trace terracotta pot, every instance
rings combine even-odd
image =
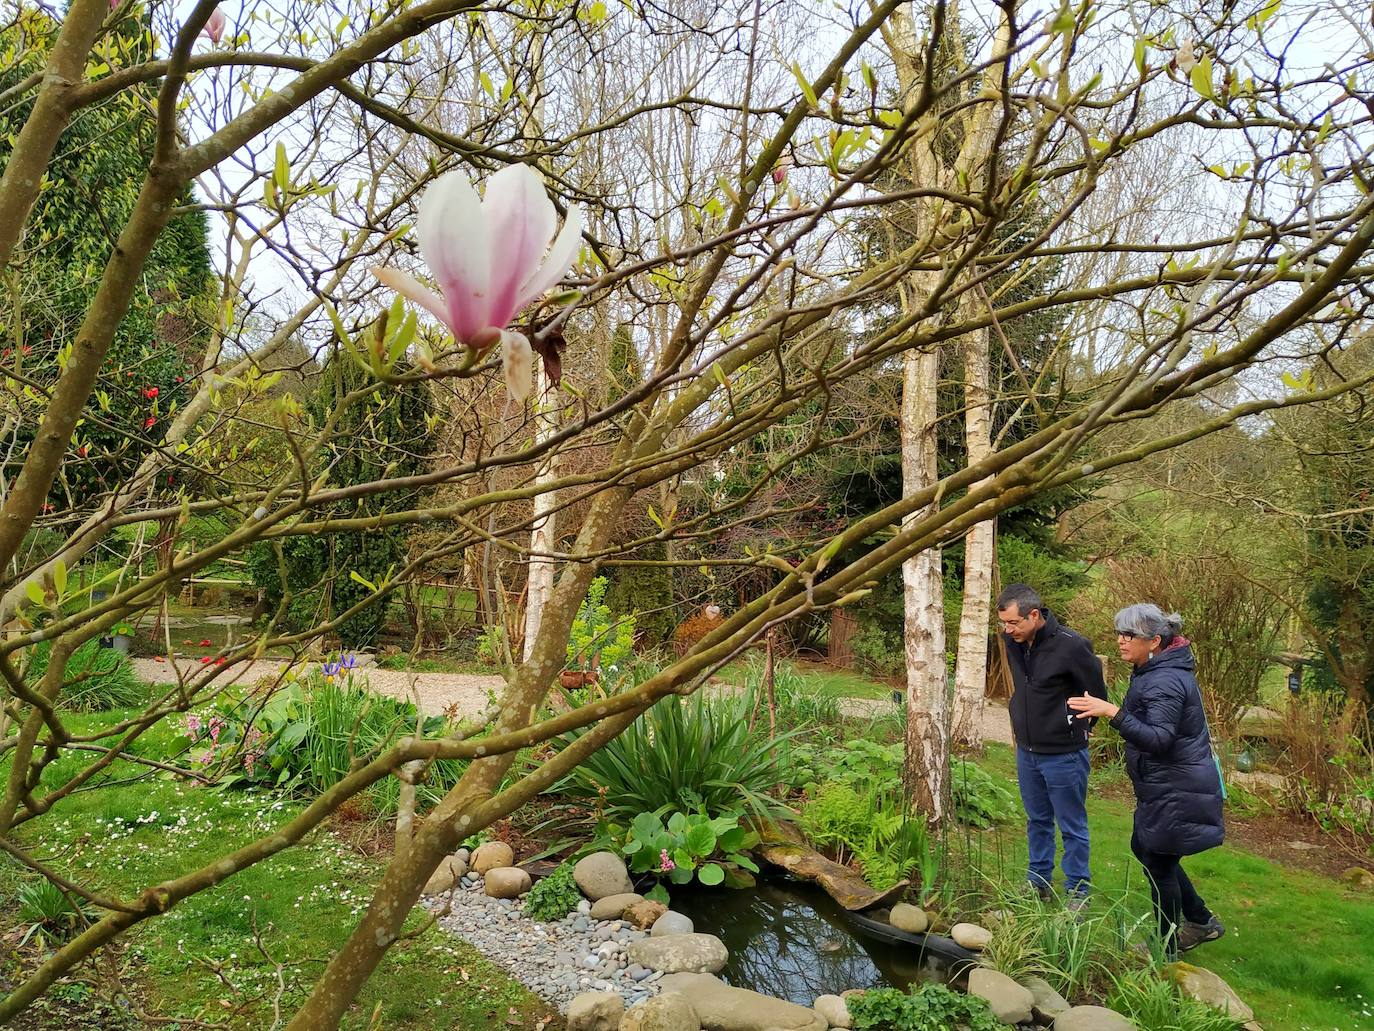
[[[598,682],[599,676],[597,671],[564,670],[560,674],[560,684],[566,690],[578,689]]]

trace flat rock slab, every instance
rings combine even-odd
[[[708,934],[692,933],[651,937],[632,942],[626,947],[629,962],[669,974],[684,973],[715,973],[724,967],[729,957],[728,949],[718,937]]]
[[[909,884],[907,880],[900,881],[890,889],[880,892],[873,888],[854,870],[832,861],[805,845],[791,842],[772,842],[761,845],[757,851],[765,861],[786,871],[793,876],[819,885],[842,907],[850,911],[859,911],[879,906],[888,906],[902,897]]]
[[[768,1031],[773,1028],[782,1031],[827,1031],[828,1024],[825,1018],[812,1009],[744,989],[731,987],[712,975],[679,973],[666,976],[660,982],[664,993],[679,992],[689,1000],[704,1031]],[[674,936],[664,941],[679,940],[682,936]]]

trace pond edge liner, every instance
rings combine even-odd
[[[842,910],[845,918],[859,931],[892,944],[906,944],[915,945],[923,956],[928,954],[954,967],[961,965],[978,965],[980,956],[949,938],[929,933],[915,933],[903,931],[894,927],[890,923],[872,918],[859,913]]]

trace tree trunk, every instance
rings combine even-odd
[[[987,687],[992,568],[995,563],[995,519],[975,524],[966,536],[963,592],[955,675],[955,689],[951,737],[953,744],[970,749],[981,749],[983,713]],[[963,340],[963,363],[965,386],[965,433],[968,465],[973,465],[985,459],[991,452],[989,396],[989,344],[987,331],[968,334]]]
[[[538,637],[544,609],[552,594],[556,570],[554,560],[549,555],[554,546],[556,491],[544,489],[534,497],[526,598],[523,658],[528,660]],[[536,432],[539,441],[547,440],[557,429],[557,397],[547,394],[548,383],[542,366],[537,365],[535,372],[535,395],[537,399]],[[557,473],[556,452],[551,452],[548,458],[540,464],[536,476],[536,486],[544,486],[552,482]]]
[[[942,564],[939,548],[927,548],[903,563],[904,611],[904,645],[907,676],[907,720],[904,777],[909,797],[933,826],[944,819],[948,774],[948,697],[946,672]],[[907,495],[936,483],[936,439],[939,362],[937,353],[908,352],[905,356],[901,416],[901,443],[903,490]],[[928,517],[935,506],[927,506],[908,515],[903,525]]]

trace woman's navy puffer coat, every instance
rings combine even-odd
[[[1126,742],[1126,768],[1136,794],[1135,831],[1143,847],[1154,852],[1177,855],[1195,854],[1221,844],[1224,838],[1221,786],[1213,755],[1199,688],[1194,674],[1195,662],[1187,639],[1178,636],[1170,646],[1133,671],[1130,685],[1118,714],[1110,721]]]

